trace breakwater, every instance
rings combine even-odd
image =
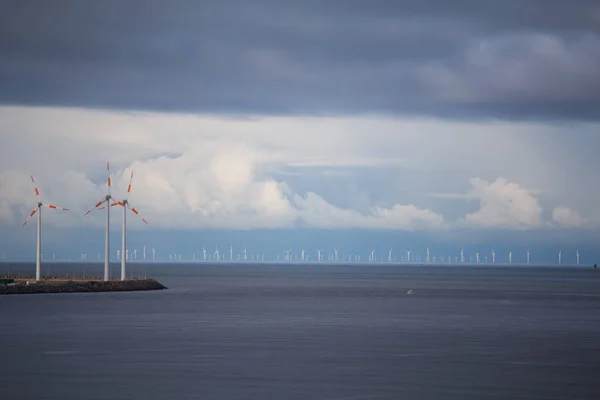
[[[39,282],[22,280],[15,280],[11,282],[4,282],[0,283],[0,294],[26,294],[49,293],[65,293],[88,292],[109,292],[132,291],[137,291],[160,290],[167,288],[159,282],[153,279],[133,279],[124,281],[116,280],[109,281],[79,280],[74,280],[60,281],[56,280]]]

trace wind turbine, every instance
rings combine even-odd
[[[215,261],[219,261],[219,250],[217,246],[216,249],[216,250],[214,254],[215,256]]]
[[[371,253],[370,260],[371,262],[375,262],[375,250],[373,249]]]
[[[410,255],[412,250],[405,250],[407,254],[407,263],[410,263]]]
[[[495,264],[495,260],[496,254],[493,248],[492,251],[492,263]]]
[[[230,261],[233,261],[233,245],[230,245]]]
[[[205,249],[203,245],[202,252],[203,250],[203,260],[206,261],[207,261],[207,254]]]
[[[509,264],[512,264],[512,251],[510,251],[508,257],[509,255]]]
[[[558,264],[560,265],[562,261],[562,251],[561,249],[558,253]]]
[[[392,253],[393,249],[391,247],[388,253],[388,262],[392,262]]]
[[[244,248],[244,252],[243,250],[244,257],[244,261],[247,261],[247,251],[245,246]]]
[[[305,252],[302,248],[301,253],[301,261],[303,261],[304,263],[305,259]]]
[[[429,263],[430,261],[430,249],[431,248],[427,247],[426,254],[426,262]]]
[[[288,250],[284,250],[284,251],[286,254],[285,258],[286,262],[290,262],[291,261],[290,258],[290,254],[292,250],[290,249]]]
[[[316,261],[321,261],[321,251],[323,250],[317,249],[318,260]]]
[[[526,255],[527,263],[528,264],[530,264],[530,250],[528,247]]]
[[[60,209],[68,212],[67,208],[58,207],[50,204],[46,205],[41,201],[40,194],[38,189],[35,185],[35,181],[32,175],[31,180],[34,185],[34,190],[38,200],[36,208],[30,213],[28,219],[23,223],[22,227],[24,227],[28,222],[37,212],[38,216],[37,223],[37,235],[36,258],[36,281],[39,281],[41,277],[41,221],[42,207],[46,207],[50,209]]]
[[[122,221],[122,235],[121,252],[125,251],[126,247],[126,238],[127,234],[126,223],[127,211],[128,209],[140,218],[145,224],[149,224],[138,212],[135,207],[130,207],[129,200],[126,198],[122,200],[111,204],[111,206],[120,206],[123,208]],[[121,261],[121,279],[123,282],[126,278],[126,260],[122,258]],[[131,192],[132,182],[134,175],[133,170],[130,175],[130,178],[127,190],[127,197]],[[134,249],[134,259],[137,260],[137,249]],[[143,257],[145,261],[145,245],[144,244]]]
[[[104,277],[104,281],[109,281],[109,264],[110,258],[109,247],[110,249],[109,240],[110,211],[110,205],[109,203],[112,198],[111,193],[111,183],[110,166],[108,161],[106,165],[107,167],[108,176],[107,181],[108,193],[104,197],[104,199],[99,201],[93,208],[87,211],[84,215],[88,215],[93,211],[97,209],[99,210],[105,208],[106,210],[106,217],[105,240],[105,254]],[[103,203],[107,203],[106,207],[100,207]]]
[[[333,248],[334,252],[334,261],[337,262],[338,262],[338,250],[335,248]]]
[[[461,249],[460,256],[461,263],[464,263],[465,262],[464,249]]]
[[[580,255],[578,249],[576,252],[576,264],[578,265],[580,261]]]
[[[152,261],[155,261],[155,248],[152,248]]]
[[[479,261],[480,263],[479,252],[477,252],[475,253],[476,257],[476,262],[478,265]]]

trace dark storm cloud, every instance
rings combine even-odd
[[[600,99],[600,8],[595,1],[578,1],[576,6],[563,1],[341,1],[301,1],[297,2],[255,1],[106,1],[11,1],[4,4],[0,20],[0,102],[7,104],[29,104],[219,112],[310,113],[389,112],[461,117],[466,116],[533,118],[596,118]]]

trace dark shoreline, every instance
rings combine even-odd
[[[141,291],[156,290],[160,290],[167,289],[164,285],[153,279],[135,279],[123,281],[117,280],[103,282],[105,281],[88,281],[80,280],[58,281],[52,281],[30,282],[29,284],[25,281],[18,281],[14,284],[0,285],[0,295],[5,294],[28,294],[51,293],[78,293],[101,292]]]

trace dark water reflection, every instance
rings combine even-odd
[[[13,399],[380,399],[492,399],[596,399],[600,393],[600,274],[584,268],[510,268],[339,266],[205,265],[136,265],[139,270],[162,281],[170,290],[153,292],[0,296],[0,398]],[[55,271],[72,271],[73,264],[54,264]],[[100,264],[88,268],[101,270]]]

